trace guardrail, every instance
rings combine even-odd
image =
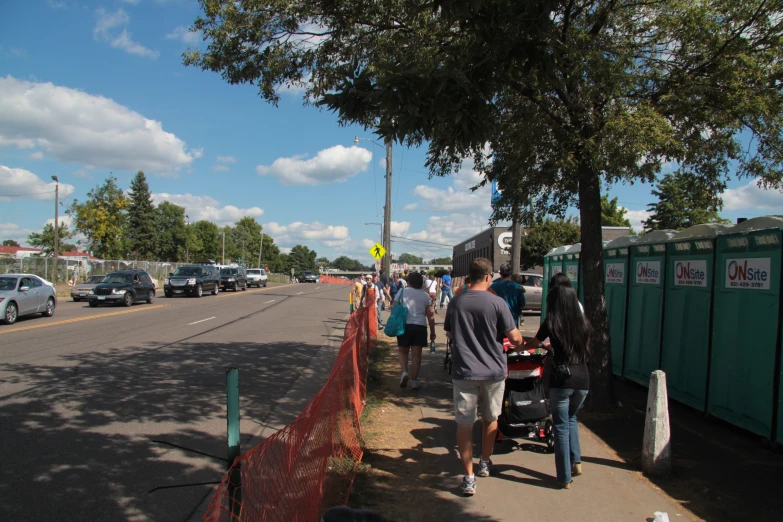
[[[342,343],[326,383],[293,422],[236,459],[218,487],[202,520],[235,522],[254,521],[318,521],[326,509],[346,502],[363,453],[361,427],[359,421],[365,398],[369,351],[377,334],[377,313],[375,305],[357,308],[349,317]]]

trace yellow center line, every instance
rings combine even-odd
[[[267,290],[273,290],[287,287],[291,286],[295,286],[298,284],[287,284],[285,285],[276,286],[270,287],[265,287],[260,289],[243,291],[241,292],[233,292],[229,295],[225,290],[216,297],[221,298],[234,297]]]
[[[152,306],[145,306],[134,309],[108,313],[65,320],[37,324],[7,329],[0,330],[0,334],[4,334],[34,329],[54,326],[58,325],[67,324],[90,320],[139,312],[166,307],[170,305],[156,305]]]

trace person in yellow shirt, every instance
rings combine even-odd
[[[356,280],[353,286],[353,295],[354,307],[355,309],[361,307],[361,302],[363,289],[364,285],[362,283],[363,277],[357,280]]]

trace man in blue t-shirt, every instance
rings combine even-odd
[[[516,325],[524,324],[524,316],[522,316],[520,321],[521,311],[526,303],[524,287],[511,280],[512,268],[509,263],[505,263],[500,268],[500,274],[501,278],[494,281],[490,287],[490,290],[494,291],[496,295],[505,300],[514,319]]]
[[[447,270],[445,275],[441,279],[441,294],[440,309],[444,309],[445,298],[446,300],[447,296],[450,302],[453,298],[452,291],[451,287],[452,279],[450,270]]]

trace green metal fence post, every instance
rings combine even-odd
[[[230,469],[235,460],[240,454],[240,427],[239,398],[239,382],[238,369],[230,366],[226,371],[227,422],[227,466]],[[229,501],[232,515],[239,517],[241,506],[241,471],[238,467],[231,472],[231,476],[229,480]]]

